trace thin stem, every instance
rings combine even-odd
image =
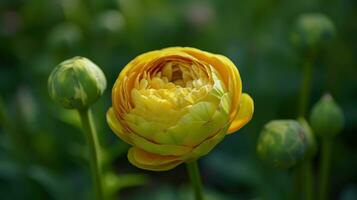
[[[329,175],[331,155],[331,147],[332,141],[329,139],[323,139],[322,144],[322,155],[320,167],[320,182],[319,187],[320,185],[319,192],[319,199],[322,200],[327,200],[328,198],[327,191],[328,193]]]
[[[83,110],[79,110],[78,109],[81,120],[83,128],[87,141],[87,142],[89,149],[89,157],[91,169],[92,178],[94,191],[95,191],[95,195],[97,200],[102,200],[103,198],[103,191],[101,167],[100,158],[100,146],[98,140],[96,131],[92,118],[90,109],[85,109]]]
[[[306,109],[309,101],[311,88],[312,70],[311,62],[307,60],[303,66],[303,79],[300,94],[299,105],[298,116],[300,117],[304,117],[306,113]]]
[[[301,189],[302,183],[301,185],[302,177],[302,171],[300,166],[298,165],[299,166],[295,166],[293,170],[293,188],[293,192],[291,196],[291,199],[294,200],[300,200],[301,198]]]
[[[305,117],[307,108],[309,103],[311,89],[312,71],[312,63],[310,58],[307,58],[304,64],[303,65],[303,78],[301,87],[298,111],[298,117]],[[313,192],[312,187],[313,175],[312,170],[311,161],[307,159],[307,160],[303,161],[302,165],[297,167],[295,170],[298,170],[303,177],[301,184],[303,184],[302,188],[300,188],[304,190],[304,199],[309,200],[313,199]],[[300,194],[299,193],[300,187],[299,188],[295,188],[296,195]]]
[[[192,161],[194,162],[186,163],[186,164],[189,175],[191,182],[192,187],[195,193],[195,199],[198,200],[203,200],[202,185],[200,174],[197,161]]]
[[[303,178],[304,190],[305,198],[303,199],[308,200],[312,200],[314,199],[313,190],[313,186],[312,184],[313,180],[313,176],[311,160],[307,160],[302,163]]]

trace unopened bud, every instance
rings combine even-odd
[[[306,14],[301,15],[298,19],[293,33],[292,34],[292,41],[296,47],[302,51],[310,51],[313,49],[319,48],[322,44],[323,45],[334,37],[336,31],[333,22],[326,16],[322,14],[316,13]]]
[[[262,160],[276,168],[288,168],[293,166],[303,158],[305,153],[307,149],[307,140],[304,132],[304,128],[295,120],[273,120],[264,126],[262,131],[258,140],[257,151]]]
[[[314,106],[310,117],[310,121],[312,128],[316,134],[322,137],[331,137],[335,136],[340,133],[344,125],[344,118],[343,113],[341,109],[333,99],[331,95],[327,94],[322,97]]]
[[[103,93],[106,87],[106,79],[104,74],[98,66],[88,59],[83,57],[74,57],[74,58],[66,60],[59,64],[52,72],[48,80],[48,85],[49,93],[52,99],[57,102],[61,104],[64,108],[73,109],[82,109],[87,108],[99,99],[99,98]]]

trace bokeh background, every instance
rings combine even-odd
[[[62,109],[49,98],[47,90],[47,79],[52,69],[61,61],[78,55],[88,57],[102,68],[108,80],[108,87],[104,95],[93,107],[100,140],[104,150],[105,169],[111,173],[106,177],[111,184],[110,191],[116,199],[118,193],[122,200],[169,200],[190,199],[191,195],[184,165],[163,173],[145,171],[132,167],[126,159],[127,146],[112,133],[105,122],[105,113],[111,103],[110,96],[111,87],[123,66],[136,56],[147,51],[172,46],[190,46],[225,55],[232,59],[239,68],[243,82],[243,90],[251,94],[255,101],[255,114],[253,120],[239,132],[228,137],[208,155],[199,160],[206,191],[210,199],[287,199],[292,190],[291,170],[284,171],[272,169],[260,162],[256,154],[256,141],[262,126],[272,119],[295,118],[302,73],[301,57],[291,43],[291,33],[297,17],[304,13],[316,12],[325,14],[334,22],[338,36],[318,55],[313,68],[313,84],[309,108],[328,90],[343,109],[346,121],[343,133],[336,138],[333,148],[333,158],[331,174],[331,199],[351,200],[357,198],[357,108],[357,0],[287,0],[245,1],[227,0],[223,1],[157,0],[0,0],[0,179],[0,199],[91,199],[91,180],[85,152],[85,141],[80,129],[79,119],[75,111]],[[314,161],[314,174],[318,175],[319,155]]]

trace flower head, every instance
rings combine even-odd
[[[293,42],[297,48],[303,51],[308,51],[315,50],[326,43],[334,37],[336,33],[335,27],[332,21],[326,16],[322,14],[318,13],[309,13],[307,14],[302,14],[298,19],[294,30],[292,34],[292,38]]]
[[[291,167],[304,158],[309,146],[305,131],[307,130],[302,126],[295,120],[273,120],[265,125],[262,131],[258,140],[257,148],[257,152],[262,160],[274,167],[279,168],[287,168]]]
[[[52,72],[48,80],[48,85],[49,93],[52,99],[60,104],[65,108],[72,109],[82,109],[87,108],[91,105],[98,100],[98,99],[103,93],[106,87],[106,79],[104,74],[98,66],[88,59],[83,57],[74,57],[74,58],[66,60],[59,64]]]
[[[315,104],[312,110],[310,118],[311,125],[313,129],[317,135],[323,138],[330,138],[335,136],[339,134],[343,128],[344,124],[344,118],[343,113],[341,109],[337,103],[334,100],[331,95],[327,94],[326,94]]]
[[[234,132],[242,127],[251,119],[253,112],[253,102],[249,95],[241,93],[242,85],[237,68],[229,59],[221,55],[214,54],[191,48],[173,47],[142,54],[127,64],[118,77],[112,91],[112,100],[113,106],[107,111],[107,121],[112,130],[123,140],[133,146],[128,153],[129,162],[140,168],[157,171],[168,170],[182,163],[194,160],[206,154],[228,134]]]

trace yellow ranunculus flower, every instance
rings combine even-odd
[[[107,111],[107,121],[112,130],[123,140],[133,146],[128,153],[128,159],[134,165],[143,169],[158,171],[169,170],[182,163],[192,161],[206,154],[223,139],[225,135],[236,131],[245,125],[252,117],[254,108],[253,101],[249,95],[242,92],[242,85],[239,73],[236,67],[229,59],[224,56],[210,53],[193,48],[173,47],[142,54],[127,64],[118,77],[112,91],[112,100],[113,106]]]

